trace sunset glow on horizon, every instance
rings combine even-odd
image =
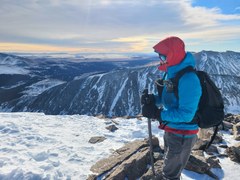
[[[178,36],[185,41],[187,50],[197,52],[203,50],[224,51],[229,50],[236,51],[240,51],[240,2],[233,0],[226,1],[224,0],[164,0],[160,1],[152,0],[101,0],[97,1],[87,0],[70,0],[66,1],[62,0],[22,0],[10,2],[5,0],[1,2],[0,13],[0,52],[78,52],[123,53],[137,53],[141,52],[145,53],[152,52],[152,47],[162,39],[171,36]]]

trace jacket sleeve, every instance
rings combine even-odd
[[[179,81],[178,88],[178,95],[179,97],[178,102],[178,106],[170,108],[161,112],[161,117],[163,121],[174,122],[174,123],[183,122],[190,122],[193,118],[198,108],[198,104],[202,93],[202,91],[199,79],[195,73],[191,72],[183,75]]]

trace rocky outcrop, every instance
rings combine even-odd
[[[124,179],[124,177],[135,178],[140,177],[147,169],[147,165],[149,164],[150,160],[149,150],[148,145],[148,141],[147,139],[143,140],[144,141],[138,140],[134,141],[127,144],[123,147],[117,150],[109,157],[101,160],[91,167],[91,171],[96,174],[95,178],[104,175],[106,180],[107,179]],[[152,140],[154,149],[159,149],[159,142],[158,140],[155,136]],[[92,175],[90,179],[93,177]]]
[[[208,160],[203,156],[198,155],[193,153],[190,157],[188,162],[185,168],[187,170],[196,172],[202,174],[206,174],[215,179],[218,179],[216,175],[213,173],[212,173],[210,169],[214,166],[210,164],[213,164],[213,162],[212,160],[211,163],[210,162],[210,160]],[[217,163],[218,167],[220,167],[220,168],[222,167],[218,164]],[[215,165],[214,167],[216,167]]]
[[[240,163],[240,144],[238,144],[238,145],[230,147],[229,146],[226,150],[226,152],[232,161],[239,163]]]
[[[152,169],[150,163],[150,155],[148,141],[147,139],[143,140],[138,140],[131,142],[127,144],[123,147],[115,151],[112,155],[107,158],[101,160],[91,167],[91,171],[95,174],[89,175],[88,180],[104,179],[105,180],[119,180],[127,178],[130,180],[134,179],[147,180],[157,180],[162,179],[162,173],[164,154],[163,150],[160,148],[158,138],[153,137],[153,151],[155,175],[153,175]],[[218,133],[213,143],[208,149],[203,149],[209,141],[214,131],[210,128],[211,129],[205,129],[200,131],[199,138],[197,142],[194,147],[188,162],[185,168],[186,170],[193,171],[200,174],[206,174],[214,179],[219,179],[211,170],[211,168],[221,168],[221,166],[218,158],[223,158],[228,157],[235,162],[240,163],[240,144],[230,147],[225,142],[221,133]],[[225,119],[225,122],[229,123],[230,127],[234,127],[238,123],[237,116],[228,115]],[[224,128],[224,131],[229,131],[229,128]],[[225,150],[222,154],[219,152],[223,152],[223,148]],[[205,153],[209,154],[206,157]]]
[[[153,137],[154,157],[154,163],[155,175],[153,175],[152,169],[148,167],[150,167],[150,154],[147,140],[143,140],[141,141],[137,140],[127,144],[123,147],[119,149],[113,154],[109,157],[101,160],[91,167],[91,171],[96,175],[90,175],[87,180],[95,180],[100,178],[106,180],[118,180],[127,178],[131,180],[132,179],[136,179],[140,178],[142,180],[162,179],[163,155],[163,150],[159,146],[157,137]],[[196,150],[190,157],[186,167],[187,170],[193,171],[199,173],[208,175],[217,180],[217,176],[210,171],[211,168],[221,168],[218,161],[212,157],[210,158],[205,158],[202,150]]]

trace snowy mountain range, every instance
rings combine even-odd
[[[35,59],[18,57],[12,55],[0,54],[0,107],[1,111],[20,111],[43,112],[47,114],[81,114],[94,115],[103,114],[107,116],[134,116],[140,113],[140,95],[144,88],[148,88],[152,92],[156,92],[154,85],[154,81],[162,75],[157,69],[158,62],[149,57],[147,59],[141,58],[138,60],[107,61],[89,62],[67,61],[65,60],[53,61],[46,58],[39,58]],[[220,89],[224,99],[226,112],[236,113],[240,113],[240,53],[230,51],[222,52],[203,51],[194,54],[197,62],[197,69],[203,70],[209,73],[212,78]]]

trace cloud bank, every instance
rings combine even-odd
[[[170,35],[178,35],[188,42],[195,40],[201,42],[208,42],[221,40],[222,42],[232,40],[239,40],[240,24],[240,14],[222,14],[219,8],[194,7],[191,0],[160,0],[101,0],[97,1],[91,0],[24,0],[14,1],[2,0],[0,10],[0,50],[9,49],[14,51],[14,47],[24,51],[24,46],[29,45],[35,45],[27,49],[32,50],[43,49],[50,46],[55,50],[59,49],[59,51],[66,49],[66,51],[128,52],[151,51],[151,47],[161,39]],[[193,44],[193,49],[202,48],[198,43]]]

